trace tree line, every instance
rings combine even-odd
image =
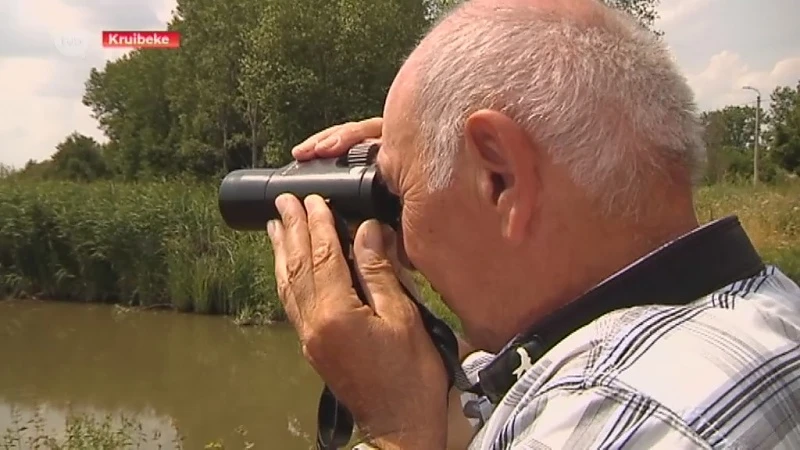
[[[705,132],[705,141],[708,152],[706,179],[708,183],[730,180],[752,179],[756,134],[756,107],[748,105],[730,105],[718,110],[704,112],[701,117]],[[800,79],[795,86],[776,86],[770,95],[768,110],[760,109],[758,169],[759,180],[768,182],[777,180],[787,176],[800,176]]]
[[[32,161],[16,173],[0,166],[0,177],[52,178],[85,181],[111,178],[125,180],[184,177],[215,179],[234,169],[249,167],[275,167],[290,161],[290,148],[309,135],[332,124],[381,114],[384,97],[403,59],[437,18],[460,0],[236,0],[179,0],[173,17],[166,27],[183,35],[180,50],[136,50],[89,72],[82,103],[89,107],[108,141],[103,143],[74,131],[58,144],[52,157],[42,162]],[[710,159],[707,179],[711,182],[748,173],[754,139],[754,109],[748,106],[733,106],[703,114]],[[779,172],[800,173],[800,81],[795,88],[779,87],[773,92],[769,112],[764,112],[765,172],[774,177]],[[608,4],[628,12],[652,31],[658,0],[605,0]]]

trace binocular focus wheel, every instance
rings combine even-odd
[[[350,149],[347,154],[347,164],[351,167],[357,167],[366,166],[374,163],[375,159],[380,148],[380,145],[376,143],[363,143],[355,146]]]

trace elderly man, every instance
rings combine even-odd
[[[363,305],[356,296],[336,238],[331,213],[321,197],[280,196],[276,202],[283,220],[268,223],[281,299],[303,345],[304,355],[352,414],[373,447],[385,449],[500,448],[800,448],[800,288],[774,267],[764,266],[734,217],[700,227],[693,208],[692,181],[702,166],[704,151],[691,92],[661,42],[626,17],[593,0],[474,0],[453,11],[430,32],[404,63],[388,93],[383,117],[337,126],[316,134],[294,149],[296,159],[334,156],[368,137],[382,141],[377,163],[390,189],[402,199],[402,229],[396,240],[400,256],[393,258],[393,237],[372,220],[359,226],[353,250],[369,305]],[[412,304],[397,281],[405,276],[399,261],[423,274],[464,325],[463,369],[476,389],[448,394],[445,369]]]

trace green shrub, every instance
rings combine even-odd
[[[237,233],[227,228],[218,214],[215,186],[168,183],[122,184],[99,182],[89,184],[46,182],[0,182],[0,294],[16,297],[36,297],[61,300],[120,303],[135,306],[170,306],[179,310],[207,313],[238,314],[245,310],[269,311],[270,319],[283,318],[274,289],[271,253],[264,233]]]
[[[136,306],[168,306],[181,311],[237,315],[240,324],[285,319],[275,291],[271,251],[265,233],[234,232],[225,226],[218,212],[216,185],[157,182],[135,184],[106,182],[86,184],[49,181],[1,181],[0,186],[0,295],[94,302],[110,302]],[[767,262],[776,263],[795,280],[800,280],[800,181],[790,180],[779,184],[754,188],[748,184],[719,184],[698,189],[696,209],[701,222],[736,213]],[[428,286],[423,284],[423,292],[431,309],[454,325],[458,322]]]

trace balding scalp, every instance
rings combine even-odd
[[[408,61],[415,66],[414,103],[431,190],[449,185],[455,157],[462,146],[464,122],[471,112],[488,107],[503,112],[523,126],[537,144],[548,150],[555,162],[567,165],[575,182],[597,198],[608,212],[619,214],[634,213],[651,178],[669,173],[691,173],[696,179],[706,156],[692,92],[661,40],[627,15],[594,0],[471,0],[455,9],[431,30]]]

